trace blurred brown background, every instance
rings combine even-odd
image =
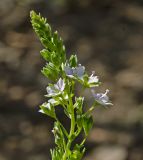
[[[46,92],[45,88],[48,82],[42,75],[40,71],[45,62],[41,58],[39,52],[42,48],[41,44],[35,35],[30,24],[29,11],[34,10],[40,12],[44,16],[48,18],[48,21],[54,29],[58,30],[65,42],[68,54],[75,52],[83,65],[87,66],[89,72],[95,70],[100,79],[103,83],[101,90],[103,91],[107,88],[111,89],[110,96],[115,106],[109,109],[97,108],[94,112],[94,127],[89,136],[86,144],[87,150],[84,160],[143,160],[143,1],[141,0],[78,0],[0,0],[0,160],[50,160],[49,149],[54,146],[53,141],[53,136],[50,131],[53,125],[53,121],[45,116],[38,113],[38,105],[45,101],[44,96]],[[90,102],[91,96],[86,96]],[[62,118],[62,114],[59,110],[59,114]]]

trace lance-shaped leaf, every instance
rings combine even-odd
[[[87,136],[89,132],[93,125],[93,120],[92,116],[90,116],[84,115],[82,118],[82,123],[85,134]]]
[[[76,55],[71,55],[70,60],[69,58],[69,63],[71,67],[76,67],[78,62],[77,57]]]

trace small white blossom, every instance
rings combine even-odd
[[[44,113],[44,112],[41,108],[38,112],[42,113],[43,115]]]
[[[49,86],[45,89],[47,89],[47,94],[48,92],[47,96],[49,97],[56,96],[60,94],[64,91],[65,85],[64,80],[63,80],[60,78],[57,83],[52,86]]]
[[[99,80],[97,76],[94,76],[95,72],[93,71],[91,76],[90,76],[88,80],[88,84],[91,84],[99,82]]]
[[[92,93],[95,100],[96,101],[102,105],[113,105],[109,100],[109,96],[108,98],[107,93],[110,91],[108,90],[107,89],[105,93],[95,93],[92,89]]]

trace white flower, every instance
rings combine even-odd
[[[100,82],[99,81],[99,80],[97,76],[94,76],[95,72],[93,71],[92,70],[92,75],[90,76],[88,80],[88,84],[92,84]]]
[[[64,91],[65,85],[64,80],[63,80],[60,78],[57,83],[52,86],[48,86],[46,89],[48,94],[46,95],[49,97],[56,96],[60,94]]]
[[[64,70],[65,70],[66,75],[71,78],[77,77],[78,78],[82,79],[85,72],[85,68],[83,65],[82,67],[80,63],[77,67],[72,67],[72,68],[68,66],[65,66]]]
[[[107,93],[109,92],[108,88],[105,93],[95,93],[92,89],[92,93],[95,100],[96,101],[102,105],[113,105],[109,100],[109,96],[108,98]]]
[[[44,112],[41,108],[38,112],[42,113],[43,115],[44,113]]]

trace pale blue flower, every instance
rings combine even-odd
[[[66,75],[71,78],[75,78],[74,77],[82,79],[84,75],[85,71],[85,67],[83,65],[82,67],[80,63],[77,67],[72,67],[72,68],[69,66],[65,66],[64,70],[65,70]]]
[[[92,93],[95,100],[96,101],[100,104],[103,105],[113,105],[109,100],[109,96],[108,98],[107,93],[109,92],[108,88],[105,93],[95,93],[92,89]]]
[[[64,91],[65,85],[64,80],[63,80],[60,78],[57,83],[52,86],[49,86],[45,89],[47,89],[47,94],[48,92],[47,96],[49,97],[56,96],[60,94]]]

